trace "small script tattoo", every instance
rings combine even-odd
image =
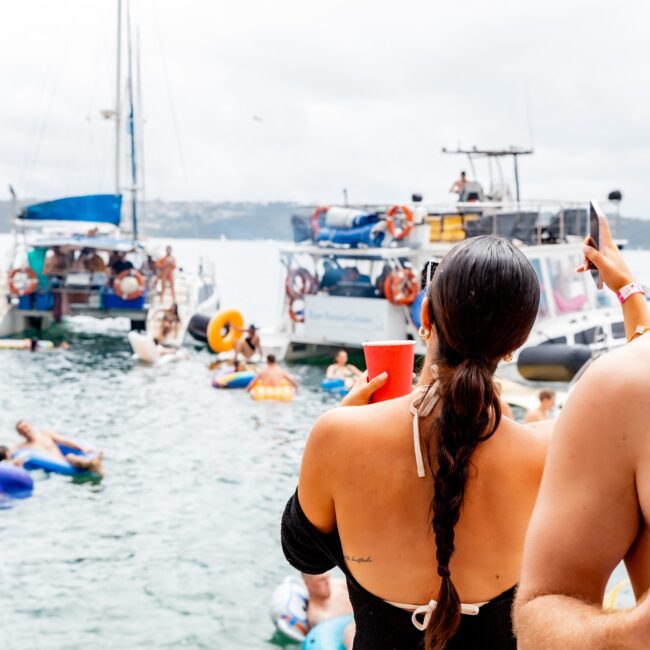
[[[372,556],[363,557],[359,557],[352,555],[347,555],[347,554],[344,556],[346,561],[351,562],[363,564],[361,563],[370,563],[374,560],[372,560]]]

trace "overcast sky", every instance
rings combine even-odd
[[[599,198],[618,187],[624,194],[623,213],[650,217],[646,202],[650,181],[650,40],[648,36],[650,4],[643,0],[611,2],[584,1],[424,0],[131,0],[133,27],[140,26],[146,181],[147,197],[171,200],[288,200],[322,203],[340,200],[342,187],[348,188],[351,201],[401,201],[417,190],[430,201],[450,198],[446,190],[467,161],[440,153],[441,146],[498,146],[535,144],[535,155],[520,162],[523,198]],[[116,0],[18,0],[2,2],[0,17],[0,197],[6,194],[4,183],[12,182],[21,196],[45,197],[113,190],[113,127],[98,112],[114,105]],[[477,165],[479,180],[488,181],[486,165]],[[511,179],[510,163],[503,171]]]

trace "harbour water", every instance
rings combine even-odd
[[[153,369],[133,361],[126,337],[126,321],[79,321],[52,328],[51,337],[71,343],[69,350],[38,354],[15,351],[2,351],[0,379],[0,444],[16,442],[13,426],[21,417],[95,444],[106,451],[106,476],[102,482],[76,484],[66,477],[38,475],[34,497],[0,512],[1,559],[0,564],[0,647],[7,650],[70,650],[83,647],[133,649],[183,648],[238,649],[270,647],[274,629],[268,617],[268,596],[288,570],[279,545],[279,523],[284,503],[294,488],[305,436],[316,417],[336,402],[318,390],[323,368],[303,364],[290,367],[302,386],[294,403],[255,403],[242,391],[217,391],[210,386],[209,353],[195,349],[190,360]],[[282,285],[277,242],[176,241],[172,242],[182,265],[201,255],[215,262],[223,306],[239,308],[249,321],[269,326],[277,319]],[[642,281],[650,280],[650,255],[632,252],[628,257],[639,274]],[[10,239],[1,237],[0,246],[5,249]]]

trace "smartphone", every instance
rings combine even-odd
[[[598,250],[600,250],[603,228],[603,224],[605,216],[597,201],[591,200],[589,206],[589,237],[591,241],[591,245]],[[603,289],[603,281],[599,271],[588,259],[587,261],[588,267],[591,271],[592,277],[598,289]]]

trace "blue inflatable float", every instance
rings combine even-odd
[[[344,642],[344,632],[353,619],[353,615],[349,615],[339,617],[320,623],[310,630],[302,645],[302,650],[345,650]]]
[[[8,462],[0,462],[0,494],[16,499],[26,498],[32,495],[33,489],[33,480],[29,474],[25,469],[15,466]]]
[[[251,382],[255,379],[256,373],[252,371],[240,371],[238,372],[229,372],[225,374],[221,374],[217,373],[213,378],[212,383],[213,387],[218,388],[228,388],[232,389],[237,388],[247,388]]]
[[[350,389],[345,387],[345,381],[340,378],[325,378],[321,383],[321,388],[326,391],[338,395],[343,396],[348,394]]]
[[[42,452],[26,448],[27,449],[20,449],[14,454],[14,458],[20,459],[24,459],[23,466],[25,470],[42,470],[48,472],[55,473],[67,476],[74,476],[93,475],[93,473],[87,470],[78,468],[69,463],[67,460],[54,457]],[[88,453],[81,452],[79,449],[73,448],[60,444],[58,447],[63,455],[72,454],[89,459],[93,458],[98,454],[94,450]]]

